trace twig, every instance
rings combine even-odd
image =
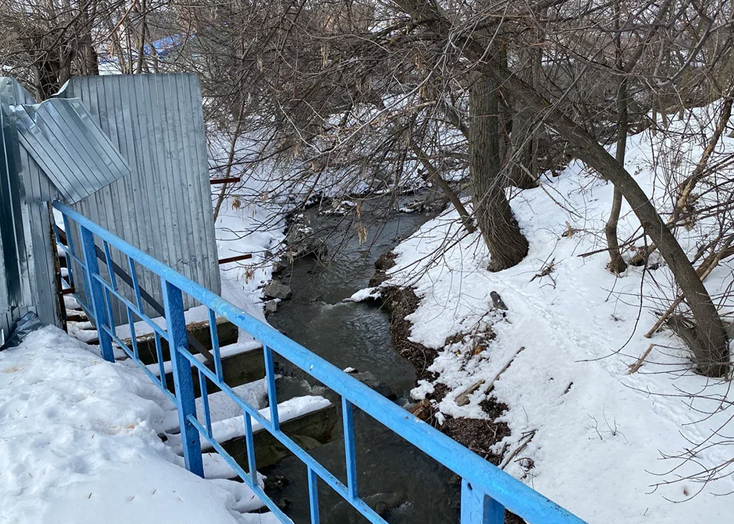
[[[724,244],[721,250],[718,251],[715,256],[709,257],[696,269],[702,281],[704,281],[717,266],[721,259],[732,254],[729,246],[734,240],[734,235],[731,235]],[[684,294],[679,294],[670,306],[656,322],[650,330],[645,334],[645,338],[651,338],[654,333],[663,325],[676,308],[684,299]]]
[[[647,349],[635,363],[629,366],[630,368],[627,374],[633,374],[638,371],[648,356],[655,345],[651,343]]]
[[[503,368],[489,383],[489,385],[486,391],[486,394],[489,394],[493,389],[495,383],[501,376],[511,365],[517,357],[525,348],[523,345],[516,353],[512,358]]]
[[[512,461],[512,459],[516,456],[527,446],[534,436],[537,430],[531,430],[525,435],[516,448],[505,457],[503,459],[498,468],[503,469]]]
[[[470,401],[468,397],[477,390],[486,381],[482,379],[468,388],[462,393],[456,397],[455,402],[458,406],[464,406],[468,405]]]

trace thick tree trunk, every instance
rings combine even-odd
[[[528,189],[538,187],[537,154],[537,134],[535,130],[535,112],[526,106],[523,101],[516,99],[508,89],[506,97],[511,99],[513,104],[512,129],[510,136],[511,145],[507,168],[509,183],[521,189]],[[537,86],[537,80],[535,63],[539,54],[537,49],[519,49],[519,56],[522,69],[521,77],[530,85]]]
[[[698,344],[690,346],[699,372],[707,376],[722,377],[728,372],[728,342],[722,321],[703,283],[674,235],[661,218],[647,196],[634,179],[583,127],[579,126],[560,109],[541,96],[538,91],[516,76],[506,67],[486,59],[486,46],[471,37],[462,38],[452,34],[452,23],[431,3],[418,0],[397,0],[399,4],[419,23],[430,29],[440,39],[452,39],[453,43],[474,66],[476,70],[511,92],[544,117],[544,122],[574,145],[578,158],[595,170],[618,189],[634,211],[644,230],[653,240],[674,276],[690,308],[696,323],[696,337]]]
[[[469,135],[470,171],[474,210],[476,221],[491,255],[489,271],[497,271],[514,266],[526,256],[528,251],[528,243],[520,230],[506,197],[500,167],[500,136],[498,95],[494,82],[486,76],[480,76],[470,89],[470,126]]]
[[[696,336],[699,343],[692,349],[699,373],[717,378],[723,376],[728,372],[728,357],[727,338],[722,321],[704,285],[674,235],[661,218],[647,196],[634,179],[583,127],[577,125],[560,110],[538,94],[533,88],[507,70],[492,63],[483,62],[478,65],[484,74],[505,85],[530,106],[544,113],[546,123],[572,143],[580,160],[597,171],[601,176],[613,183],[630,205],[645,231],[652,239],[671,270],[690,308],[696,323]],[[474,42],[465,47],[469,56],[476,60],[483,54],[483,48]]]

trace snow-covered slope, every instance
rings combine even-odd
[[[544,181],[541,188],[519,192],[511,203],[530,244],[530,253],[520,265],[495,274],[485,270],[490,257],[478,235],[464,236],[456,212],[450,211],[432,221],[397,248],[397,263],[387,284],[413,285],[422,303],[408,319],[413,323],[412,340],[440,350],[432,368],[452,391],[437,406],[443,414],[485,419],[480,404],[494,378],[512,361],[511,365],[494,383],[493,395],[510,407],[504,416],[513,433],[503,444],[509,453],[535,433],[505,469],[592,523],[725,523],[734,520],[734,495],[716,496],[734,491],[734,480],[731,476],[702,485],[684,478],[731,460],[731,445],[702,446],[690,461],[669,458],[706,441],[718,428],[730,436],[734,431],[734,408],[722,409],[734,400],[729,383],[718,383],[691,373],[688,351],[668,332],[657,333],[651,340],[643,337],[657,319],[652,308],[664,309],[674,292],[671,275],[665,265],[644,274],[641,268],[631,268],[619,279],[606,270],[607,253],[581,257],[583,253],[604,248],[603,226],[610,209],[613,187],[583,172],[581,164],[573,163],[557,178]],[[662,197],[660,171],[651,170],[651,137],[641,134],[631,139],[627,166],[650,196]],[[732,262],[724,261],[705,283],[715,295],[732,283]],[[697,241],[711,224],[704,222],[682,236],[683,248],[694,253]],[[630,236],[639,225],[625,204],[620,230],[621,239]],[[483,382],[464,407],[456,404],[455,398],[483,378]],[[506,316],[492,309],[491,291],[498,291],[508,308]],[[656,344],[638,372],[629,375],[629,368],[652,343]],[[478,335],[491,329],[496,336],[483,347],[474,345]],[[412,392],[418,400],[434,387],[424,381]],[[694,163],[701,151],[693,147],[684,156]],[[446,338],[465,334],[462,341],[446,345]],[[724,440],[716,435],[708,444]],[[543,268],[554,268],[543,277]]]
[[[123,364],[110,364],[96,356],[85,346],[54,327],[47,327],[29,336],[19,348],[0,351],[0,522],[9,524],[74,523],[144,524],[151,523],[278,523],[272,514],[242,514],[260,507],[260,503],[244,485],[230,480],[204,480],[186,471],[180,458],[158,436],[171,409],[162,393],[140,372]],[[206,456],[207,462],[217,463],[216,457]]]

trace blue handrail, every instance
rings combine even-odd
[[[307,466],[312,524],[319,523],[317,484],[321,478],[372,523],[386,523],[358,495],[352,414],[354,406],[381,423],[462,478],[461,524],[502,524],[506,508],[532,524],[584,524],[582,520],[435,429],[312,352],[161,262],[124,241],[64,204],[56,202],[52,206],[63,215],[67,238],[66,245],[57,238],[57,244],[66,253],[69,275],[67,285],[77,284],[75,296],[94,322],[98,331],[102,355],[113,362],[112,341],[116,342],[178,406],[185,463],[190,471],[203,476],[200,436],[205,437],[281,521],[292,522],[258,486],[252,431],[252,419],[259,423]],[[273,352],[288,360],[341,396],[348,476],[346,486],[280,430],[278,418]],[[271,417],[266,417],[236,394],[223,380],[215,322],[217,314],[248,333],[263,344]],[[249,471],[244,470],[223,448],[212,433],[206,388],[208,380],[233,399],[243,409]],[[188,350],[182,292],[209,308],[211,333],[215,359],[215,371],[211,370]],[[154,328],[159,362],[162,368],[161,339],[167,340],[170,346],[175,389],[173,393],[168,390],[162,369],[159,378],[152,374],[138,358],[133,319],[133,313]],[[167,326],[165,330],[156,325],[144,312],[135,268],[137,263],[161,278]],[[112,270],[110,245],[127,257],[133,283],[134,300],[127,299],[119,290]],[[113,297],[126,305],[133,349],[129,347],[117,336],[110,303]],[[192,366],[198,372],[201,385],[205,422],[198,421],[194,400]],[[96,256],[95,236],[104,247],[104,257],[109,275],[107,280],[100,274]],[[69,220],[78,225],[84,259],[79,258],[74,247]],[[84,293],[79,292],[79,278],[72,275],[73,264],[82,269]]]

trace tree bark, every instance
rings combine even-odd
[[[646,233],[651,237],[668,265],[688,303],[697,326],[695,335],[699,344],[692,345],[691,349],[699,372],[707,376],[720,377],[728,373],[728,342],[722,321],[703,283],[672,232],[663,221],[646,195],[633,178],[583,127],[579,126],[560,109],[541,96],[538,91],[516,76],[506,67],[486,59],[486,46],[471,37],[463,37],[453,33],[452,24],[432,3],[418,0],[395,0],[417,23],[425,26],[437,37],[444,40],[449,39],[474,66],[476,71],[486,76],[505,89],[510,89],[516,97],[523,100],[542,115],[546,123],[575,146],[578,158],[595,170],[618,189],[634,211]]]
[[[731,117],[734,100],[730,94],[724,100],[720,113],[718,123],[711,138],[706,146],[702,155],[696,167],[690,177],[680,184],[678,196],[672,217],[669,223],[674,224],[690,204],[691,195],[696,185],[704,176],[707,164],[717,145]]]
[[[453,190],[449,184],[444,180],[439,171],[430,161],[427,155],[416,144],[411,144],[411,148],[416,155],[418,159],[427,171],[431,180],[437,185],[452,204],[458,213],[464,226],[468,233],[473,233],[476,229],[470,215],[458,196]]]
[[[488,267],[489,271],[499,271],[516,265],[527,255],[529,246],[518,225],[505,194],[504,185],[501,174],[499,110],[498,95],[495,83],[489,77],[482,75],[477,78],[470,90],[470,128],[469,132],[470,176],[473,195],[474,212],[478,226],[491,255],[491,261]]]
[[[578,158],[594,169],[604,178],[613,183],[634,211],[646,233],[650,236],[668,265],[684,295],[696,322],[696,336],[699,344],[691,348],[699,373],[713,377],[723,377],[728,371],[728,357],[727,338],[722,321],[704,285],[672,232],[665,224],[644,192],[625,168],[613,157],[582,127],[577,125],[558,108],[542,97],[530,86],[514,75],[507,69],[488,62],[478,63],[483,73],[506,86],[530,106],[544,113],[546,123],[574,145]],[[483,50],[475,41],[466,46],[466,52],[475,60],[479,59]]]
[[[535,115],[533,110],[526,107],[522,100],[518,100],[510,94],[506,96],[513,101],[512,130],[510,134],[510,150],[507,159],[509,164],[507,167],[509,184],[522,189],[529,189],[538,187],[537,156],[537,134],[535,130]],[[535,63],[539,56],[538,49],[528,49],[519,49],[520,63],[523,69],[522,76],[525,81],[537,88],[537,79]],[[503,63],[507,63],[505,57]]]
[[[605,234],[610,257],[609,270],[616,274],[622,273],[627,269],[627,265],[620,253],[617,228],[622,204],[622,194],[619,188],[615,186],[611,211],[605,227]],[[618,110],[616,160],[619,165],[624,167],[628,129],[628,102],[627,93],[628,81],[626,77],[622,77],[617,94],[617,106]],[[618,1],[615,5],[615,28],[617,32],[615,39],[617,69],[623,72],[623,66],[621,44],[621,35],[619,19],[620,7]]]

